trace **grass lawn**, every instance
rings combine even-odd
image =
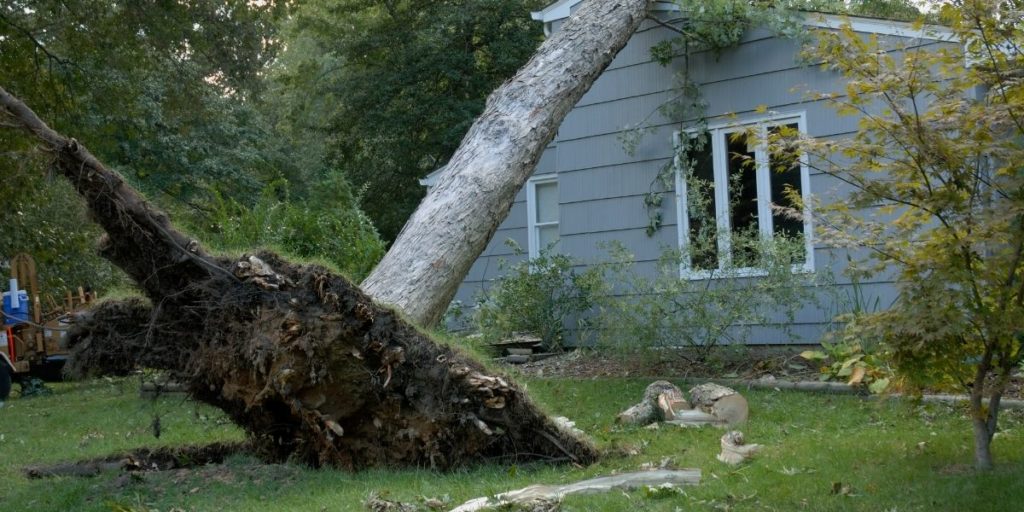
[[[101,456],[136,447],[237,440],[243,437],[219,412],[174,395],[156,400],[139,398],[137,379],[57,385],[53,396],[11,401],[0,412],[0,511],[56,510],[237,511],[266,510],[323,511],[364,510],[362,503],[371,492],[387,493],[389,499],[415,502],[421,497],[448,497],[451,507],[467,499],[539,483],[565,483],[618,471],[632,471],[670,457],[674,466],[702,468],[703,483],[674,496],[652,497],[640,491],[568,498],[562,510],[592,511],[645,510],[707,510],[1024,511],[1024,417],[1019,413],[1005,413],[993,448],[998,468],[989,475],[971,471],[971,434],[963,410],[942,406],[922,406],[900,401],[865,401],[854,397],[766,391],[745,391],[751,406],[751,421],[743,429],[749,442],[767,445],[756,460],[735,470],[715,460],[720,429],[621,428],[612,424],[615,414],[638,399],[648,380],[529,380],[531,394],[555,413],[569,416],[610,453],[598,464],[587,468],[535,465],[518,467],[498,462],[442,475],[428,470],[375,470],[357,474],[284,465],[263,465],[248,457],[236,457],[221,466],[143,474],[134,480],[112,472],[93,478],[25,479],[20,470],[25,465]],[[155,439],[152,426],[155,415],[160,417],[161,435]],[[831,491],[848,486],[849,493]]]

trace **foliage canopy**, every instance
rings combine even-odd
[[[302,206],[279,205],[274,212],[288,211],[293,236],[270,241],[274,234],[260,233],[244,245],[269,244],[300,255],[308,255],[311,245],[338,243],[353,235],[367,257],[359,262],[338,262],[347,251],[331,251],[340,267],[358,276],[380,256],[382,242],[358,209],[357,197],[339,171],[326,165],[322,144],[285,121],[282,87],[275,77],[281,73],[279,28],[290,6],[287,2],[207,1],[144,4],[83,0],[17,0],[0,6],[0,68],[5,70],[3,86],[24,99],[58,130],[74,135],[134,184],[220,248],[241,249],[237,243],[225,243],[224,230],[240,232],[247,216],[266,206],[268,184],[274,183],[275,201],[303,202]],[[82,209],[67,187],[50,188],[41,175],[51,161],[15,132],[0,133],[0,164],[11,176],[0,187],[7,206],[21,215],[6,227],[0,246],[0,256],[26,251],[35,256],[50,283],[46,287],[91,283],[101,290],[116,281],[117,272],[93,254],[91,242],[99,232],[83,222]],[[302,230],[295,228],[300,210],[311,217]],[[337,216],[338,221],[322,222],[329,214]]]
[[[363,205],[386,240],[392,240],[425,194],[417,180],[445,164],[483,107],[486,96],[525,63],[541,41],[541,25],[530,18],[530,11],[545,6],[546,0],[434,0],[414,2],[371,0],[312,0],[301,5],[287,31],[288,49],[282,58],[293,65],[282,78],[296,93],[293,112],[319,112],[307,126],[329,139],[329,158],[333,165],[344,170],[363,195]]]

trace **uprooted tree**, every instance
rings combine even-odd
[[[591,443],[559,425],[534,406],[520,388],[451,347],[437,344],[398,312],[375,303],[371,297],[401,307],[415,323],[428,324],[436,320],[474,259],[481,253],[565,115],[628,40],[644,16],[649,0],[588,1],[515,77],[498,89],[454,156],[438,186],[408,223],[390,253],[364,284],[369,293],[321,267],[294,265],[270,253],[229,258],[210,255],[76,141],[52,130],[18,99],[0,87],[0,114],[35,135],[52,154],[55,168],[74,185],[105,232],[99,252],[133,278],[148,299],[106,303],[84,315],[73,334],[75,368],[116,371],[138,364],[167,371],[186,384],[193,397],[223,409],[249,433],[253,449],[269,461],[287,459],[354,469],[379,465],[416,465],[446,468],[468,461],[493,458],[556,459],[588,463],[598,455]]]

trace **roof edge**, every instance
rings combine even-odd
[[[820,28],[838,29],[848,23],[855,32],[860,32],[928,40],[952,41],[957,39],[953,31],[947,27],[936,25],[922,25],[908,22],[844,14],[832,14],[808,11],[804,15],[804,25]],[[567,18],[571,15],[571,9],[583,0],[560,0],[539,11],[531,12],[531,19],[547,24]],[[670,2],[656,2],[652,8],[656,11],[678,11],[678,6]]]

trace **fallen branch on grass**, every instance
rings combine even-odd
[[[472,512],[494,508],[519,506],[524,508],[548,505],[548,509],[558,503],[566,496],[573,494],[588,494],[608,492],[614,490],[630,490],[648,487],[696,485],[700,483],[702,472],[698,469],[686,469],[682,470],[659,470],[629,473],[595,478],[561,486],[545,485],[534,485],[521,489],[500,494],[493,497],[483,497],[470,500],[451,510],[450,512]]]

